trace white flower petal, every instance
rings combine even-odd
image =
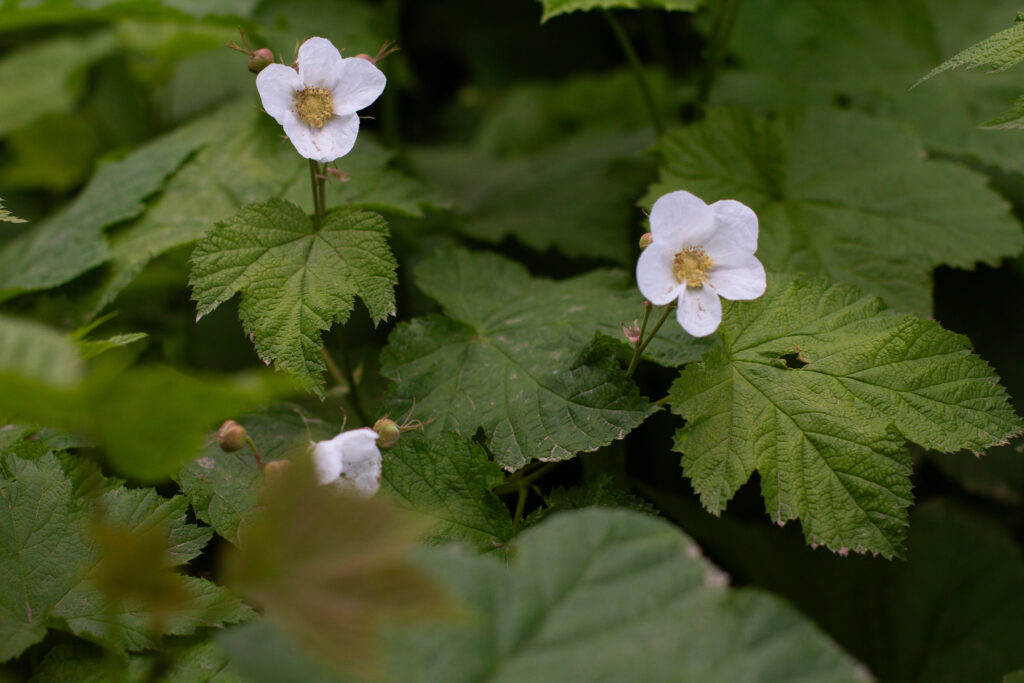
[[[686,332],[696,337],[701,337],[710,335],[717,329],[721,321],[722,315],[721,303],[718,294],[708,286],[699,288],[686,288],[678,299],[677,320]]]
[[[283,115],[281,123],[289,139],[301,156],[310,159],[319,160],[320,152],[318,148],[313,145],[310,126],[301,121],[294,112],[288,111]]]
[[[720,296],[730,300],[747,300],[759,298],[766,291],[766,274],[763,265],[752,253],[743,261],[727,267],[714,267],[709,274],[707,286],[718,292]]]
[[[340,66],[339,75],[332,93],[334,104],[334,110],[337,115],[343,115],[352,114],[372,104],[382,93],[386,85],[386,78],[382,71],[370,62],[364,59],[354,57],[342,59]]]
[[[714,216],[715,232],[704,244],[709,255],[714,259],[713,250],[723,247],[749,255],[756,252],[759,228],[756,214],[747,206],[735,200],[721,200],[709,206]]]
[[[675,252],[663,243],[655,241],[643,250],[638,261],[636,270],[637,284],[642,294],[655,305],[664,305],[678,298],[680,289],[686,287],[677,281],[672,271],[673,261]]]
[[[342,455],[341,488],[349,490],[365,497],[373,496],[379,489],[382,470],[382,456],[377,445],[378,434],[369,427],[343,433],[338,438],[341,444]]]
[[[299,74],[305,87],[321,87],[333,92],[337,85],[341,72],[341,66],[342,58],[339,52],[330,41],[324,38],[316,37],[306,40],[300,47],[298,53]]]
[[[342,470],[342,450],[336,439],[321,441],[315,445],[312,456],[316,477],[319,484],[329,484],[338,479]]]
[[[705,240],[710,236],[714,226],[713,214],[710,208],[699,198],[688,192],[681,190],[662,195],[653,205],[650,215],[650,224],[652,236],[655,242],[661,242],[675,253],[685,246],[702,246]]]
[[[264,110],[280,124],[284,125],[284,115],[291,110],[294,104],[295,93],[303,89],[302,80],[298,73],[290,67],[280,64],[270,64],[259,73],[256,79],[256,84]]]
[[[322,163],[327,163],[345,155],[353,148],[358,134],[359,126],[359,117],[355,113],[344,116],[333,116],[321,129],[309,128],[310,143],[316,151],[316,156],[306,156]]]

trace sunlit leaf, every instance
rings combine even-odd
[[[512,681],[555,680],[719,681],[762,680],[852,681],[868,679],[866,672],[804,617],[780,600],[753,588],[727,588],[727,577],[703,559],[697,545],[668,523],[633,512],[590,509],[558,515],[521,534],[509,564],[502,558],[438,550],[426,556],[433,574],[456,594],[473,614],[460,625],[408,629],[388,640],[392,678],[404,681]]]
[[[408,507],[437,521],[431,532],[431,539],[435,541],[455,539],[467,541],[482,550],[491,550],[506,543],[513,533],[510,511],[491,490],[503,482],[504,474],[500,466],[488,458],[486,452],[479,446],[452,433],[446,433],[430,440],[411,434],[404,434],[396,447],[384,455],[382,487],[401,506]]]
[[[240,292],[239,315],[261,358],[295,375],[303,386],[322,395],[325,364],[320,354],[322,332],[348,319],[358,295],[376,324],[395,314],[394,290],[397,264],[388,244],[388,228],[381,215],[357,209],[343,208],[329,212],[319,226],[297,206],[281,199],[253,204],[225,220],[201,240],[193,253],[190,282],[200,318]]]
[[[911,491],[910,460],[903,443],[908,440],[936,450],[985,449],[1018,434],[1022,427],[992,369],[972,352],[968,339],[942,329],[937,323],[887,311],[878,299],[867,297],[854,288],[811,280],[786,281],[773,278],[764,297],[752,302],[731,302],[723,306],[722,346],[686,368],[671,388],[671,405],[688,423],[677,435],[675,448],[684,453],[683,468],[708,511],[719,515],[739,487],[758,470],[767,513],[779,524],[799,518],[808,542],[836,550],[901,555]]]
[[[1015,256],[1024,246],[1024,233],[1005,200],[987,187],[985,177],[951,162],[926,160],[916,137],[903,127],[854,114],[820,110],[788,115],[769,122],[740,109],[717,110],[707,122],[669,134],[661,144],[662,176],[649,192],[646,203],[669,191],[687,189],[709,202],[730,197],[744,202],[758,214],[760,225],[758,256],[770,270],[805,273],[849,283],[880,296],[898,310],[931,314],[931,271],[941,263],[970,269],[978,262],[998,263],[1001,258]]]

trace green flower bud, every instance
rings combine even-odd
[[[393,447],[398,443],[401,433],[401,429],[396,422],[386,417],[376,420],[373,429],[379,436],[377,446],[382,450],[387,450]]]
[[[274,54],[267,48],[261,48],[252,52],[248,61],[248,70],[253,73],[257,74],[270,64],[274,63]]]
[[[248,437],[247,432],[244,427],[234,420],[227,420],[221,425],[216,434],[216,439],[221,449],[226,452],[233,452],[241,449],[246,445]]]

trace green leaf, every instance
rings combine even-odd
[[[72,386],[82,377],[82,363],[74,342],[56,330],[32,321],[0,316],[0,374],[14,374],[53,386]]]
[[[381,215],[353,208],[342,208],[329,212],[319,227],[297,206],[284,200],[271,200],[250,205],[234,216],[218,223],[216,228],[201,240],[193,253],[190,282],[199,318],[213,310],[237,293],[241,293],[239,312],[245,331],[251,335],[260,358],[294,374],[304,386],[322,396],[325,365],[321,355],[321,332],[348,319],[358,294],[376,324],[395,314],[394,290],[397,265],[388,245],[388,228]]]
[[[198,518],[211,526],[221,536],[236,545],[240,542],[239,529],[254,513],[259,503],[262,491],[263,477],[254,457],[248,448],[232,453],[224,453],[216,443],[208,443],[197,456],[184,467],[177,477],[183,491],[189,498]],[[262,412],[242,415],[235,418],[246,430],[259,449],[264,463],[280,460],[286,460],[308,451],[311,442],[332,438],[340,431],[340,426],[304,416],[295,405],[284,404]]]
[[[385,398],[391,414],[403,415],[413,407],[418,418],[432,421],[426,429],[428,435],[451,429],[469,438],[482,427],[490,450],[505,469],[517,469],[533,459],[564,460],[581,451],[594,450],[622,437],[645,419],[651,409],[606,347],[594,346],[598,321],[616,321],[617,305],[636,306],[637,297],[610,283],[622,284],[621,275],[613,271],[597,271],[559,283],[531,277],[521,265],[493,255],[454,250],[435,254],[416,268],[417,285],[444,306],[446,316],[432,315],[398,325],[381,356],[381,373],[394,381]]]
[[[61,643],[51,648],[33,670],[32,683],[62,683],[69,680],[78,683],[105,683],[112,680],[138,682],[158,680],[164,683],[243,683],[241,679],[228,671],[226,657],[216,645],[209,641],[189,638],[167,640],[161,655],[137,654],[121,657],[83,641]]]
[[[483,448],[453,433],[447,432],[430,440],[408,433],[402,436],[397,446],[384,456],[382,483],[385,491],[400,505],[425,514],[438,522],[431,530],[430,539],[435,542],[446,540],[463,540],[483,551],[491,550],[508,542],[513,533],[509,509],[491,490],[505,481],[501,466],[489,459]]]
[[[840,551],[873,552],[889,557],[900,555],[911,492],[911,467],[905,439],[936,450],[985,449],[1021,432],[1021,424],[991,368],[972,352],[968,339],[942,329],[937,323],[887,311],[878,299],[866,297],[855,288],[810,280],[782,281],[773,277],[761,300],[723,305],[722,346],[685,369],[670,391],[672,408],[688,421],[677,435],[675,449],[684,453],[683,468],[708,511],[719,515],[736,491],[757,469],[768,514],[778,525],[799,518],[808,542]]]
[[[866,672],[805,619],[784,602],[753,588],[729,589],[725,575],[701,558],[698,546],[668,523],[633,512],[594,509],[561,514],[521,534],[508,566],[504,559],[438,550],[426,556],[427,567],[462,600],[475,617],[460,625],[438,625],[394,635],[387,644],[393,679],[405,681],[474,681],[587,680],[696,681],[779,680],[847,681],[864,680]]]
[[[166,177],[175,171],[197,147],[199,143],[185,134],[174,132],[142,147],[121,160],[102,165],[80,195],[66,208],[0,247],[0,299],[23,292],[50,288],[63,284],[109,259],[110,249],[102,231],[109,226],[136,217],[145,209],[144,200],[161,188]]]
[[[308,162],[297,155],[291,145],[281,140],[282,129],[268,116],[254,109],[250,100],[226,106],[182,129],[182,133],[207,145],[174,176],[146,214],[112,239],[113,267],[102,283],[90,294],[89,309],[92,316],[102,311],[143,269],[151,259],[173,248],[191,243],[210,231],[217,220],[227,219],[253,201],[283,197],[312,212]],[[423,185],[390,166],[393,154],[376,145],[364,132],[354,151],[338,162],[350,175],[350,181],[327,183],[327,207],[344,204],[415,217],[423,216],[423,207],[439,204]]]
[[[911,312],[931,314],[931,271],[940,264],[969,268],[978,262],[997,263],[1001,258],[1016,255],[1024,246],[1024,234],[1006,202],[986,185],[986,177],[951,162],[925,160],[918,140],[903,127],[851,113],[817,110],[787,115],[770,122],[738,109],[717,110],[707,122],[669,134],[661,144],[661,179],[651,189],[645,201],[649,203],[661,194],[684,187],[709,202],[730,197],[749,205],[758,214],[761,228],[757,254],[769,270],[805,273],[855,285],[886,300],[892,307]]]
[[[43,638],[48,628],[61,628],[111,646],[138,649],[153,647],[154,614],[147,605],[129,601],[121,605],[112,604],[98,587],[95,573],[103,558],[90,538],[90,514],[74,490],[75,484],[51,453],[31,461],[8,455],[0,458],[0,542],[6,550],[0,558],[0,661],[9,659]],[[135,535],[154,530],[165,538],[171,564],[180,564],[198,554],[211,532],[185,523],[185,499],[163,499],[153,491],[128,491],[113,486],[101,494],[97,503],[107,524],[122,526]],[[218,586],[201,579],[185,579],[186,593],[176,609],[166,616],[161,632],[187,634],[202,626],[212,626],[246,616],[240,602]]]
[[[929,500],[911,511],[906,561],[892,562],[869,556],[839,556],[806,547],[797,530],[743,520],[727,514],[721,520],[707,515],[692,497],[646,489],[645,494],[703,544],[704,550],[732,570],[738,581],[750,582],[787,599],[859,659],[882,681],[929,683],[936,681],[998,681],[1004,672],[1024,667],[1024,652],[1017,645],[1024,626],[1024,560],[1019,546],[993,515],[981,515],[945,500]]]
[[[130,345],[146,339],[149,336],[145,333],[125,333],[111,336],[105,339],[95,340],[79,340],[77,343],[78,350],[84,360],[90,359],[114,349]]]
[[[978,123],[998,114],[1022,91],[1014,78],[993,78],[977,71],[958,70],[922,84],[909,93],[908,88],[943,59],[982,37],[1001,30],[1022,6],[1013,0],[991,0],[982,4],[956,0],[929,0],[925,2],[891,2],[887,0],[757,0],[742,3],[730,46],[740,68],[727,72],[715,83],[716,102],[743,102],[755,107],[791,107],[797,104],[830,105],[839,100],[863,111],[910,123],[919,133],[928,149],[949,155],[973,157],[1008,170],[1024,171],[1024,136],[977,129]]]
[[[29,45],[6,55],[0,63],[0,92],[6,93],[0,101],[0,136],[30,123],[44,114],[67,112],[71,110],[85,81],[83,72],[87,67],[112,53],[117,45],[113,31],[100,31],[91,35],[79,37],[63,36]]]
[[[1010,109],[980,125],[981,128],[993,130],[1000,130],[1019,129],[1024,128],[1024,97],[1020,97],[1014,101]]]
[[[8,211],[3,208],[3,201],[0,197],[0,222],[17,223],[22,223],[26,222],[25,220],[17,217],[13,215]]]
[[[633,237],[628,227],[642,218],[631,205],[649,175],[643,160],[630,158],[653,141],[648,131],[630,133],[577,138],[527,157],[502,159],[469,149],[445,149],[425,150],[414,156],[419,170],[438,190],[457,205],[457,229],[476,239],[495,243],[511,236],[530,248],[541,251],[554,247],[567,256],[599,258],[625,264],[633,257],[639,229]]]
[[[961,51],[932,70],[918,81],[915,86],[943,72],[963,66],[968,69],[987,65],[991,67],[990,73],[1003,71],[1024,60],[1024,22],[1019,14],[1012,27],[1003,30]]]
[[[657,9],[669,11],[695,11],[703,4],[703,0],[540,0],[544,10],[542,18],[542,23],[555,16],[580,11],[620,9]]]

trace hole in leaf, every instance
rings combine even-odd
[[[789,369],[800,369],[806,366],[808,363],[802,360],[797,352],[792,353],[781,356],[781,358]]]

